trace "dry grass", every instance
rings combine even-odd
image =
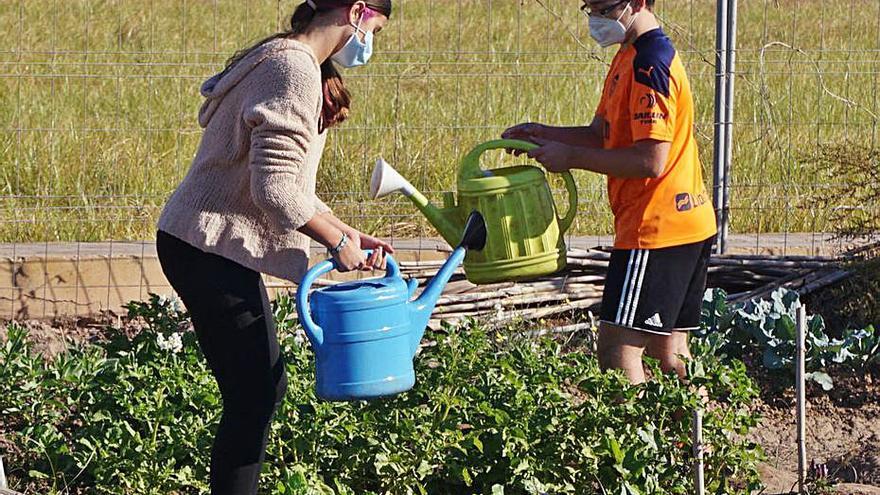
[[[161,204],[185,172],[200,137],[194,118],[200,101],[197,88],[235,49],[276,29],[294,2],[236,2],[229,0],[76,1],[20,0],[0,2],[0,32],[6,33],[6,47],[0,53],[0,241],[150,239]],[[569,125],[590,122],[610,53],[595,48],[586,32],[586,23],[569,0],[542,1],[561,17],[556,18],[534,0],[462,0],[439,3],[422,0],[399,0],[392,23],[377,39],[377,56],[369,66],[346,74],[356,98],[353,118],[332,134],[320,173],[319,190],[341,215],[369,230],[397,236],[433,235],[412,207],[398,198],[374,204],[364,202],[373,160],[381,154],[431,196],[453,187],[460,156],[477,143],[497,136],[505,126],[527,119]],[[811,165],[797,158],[819,154],[825,146],[854,141],[876,151],[876,105],[880,28],[877,3],[860,0],[830,9],[825,1],[740,1],[740,13],[733,196],[733,231],[830,231],[828,208],[850,205],[853,198],[837,195],[835,178],[813,175]],[[714,67],[714,2],[691,0],[684,2],[659,1],[659,13],[684,57],[695,92],[698,136],[704,168],[710,168]],[[581,187],[581,213],[575,228],[579,233],[606,233],[612,228],[601,176],[576,174]],[[803,199],[825,190],[831,205],[810,205]],[[494,154],[494,166],[511,161]]]

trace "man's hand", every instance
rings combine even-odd
[[[540,138],[533,141],[541,147],[532,150],[527,153],[530,158],[534,159],[543,165],[548,171],[557,173],[567,171],[572,168],[572,162],[575,155],[575,148],[565,144]]]
[[[511,127],[505,130],[500,136],[504,139],[516,139],[536,143],[536,139],[544,138],[544,132],[546,128],[545,124],[533,123],[523,123]],[[513,153],[516,157],[526,152],[522,150],[512,149],[507,149],[507,153]]]

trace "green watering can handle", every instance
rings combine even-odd
[[[565,233],[571,226],[577,213],[578,199],[577,187],[573,177],[569,171],[565,171],[561,175],[565,183],[568,193],[569,207],[564,217],[559,217],[560,229],[560,233]]]
[[[484,172],[479,163],[481,156],[485,151],[499,149],[513,149],[525,151],[529,151],[539,147],[538,145],[527,141],[511,139],[499,139],[485,142],[472,149],[462,160],[459,171],[459,180],[484,177]],[[569,229],[576,215],[578,201],[576,184],[570,172],[566,171],[560,174],[564,180],[568,193],[569,207],[564,217],[559,217],[560,232],[564,233]]]

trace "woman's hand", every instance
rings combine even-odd
[[[367,259],[365,254],[358,244],[357,240],[346,233],[348,237],[346,244],[343,248],[336,252],[331,253],[337,267],[340,272],[346,272],[355,270],[364,269]]]
[[[352,228],[345,233],[353,240],[355,240],[361,251],[369,249],[373,249],[373,253],[365,261],[363,269],[367,270],[372,269],[385,269],[386,265],[385,253],[394,253],[394,249],[390,244],[375,237],[363,233]]]
[[[386,265],[385,254],[394,252],[393,246],[375,237],[363,233],[346,224],[331,213],[316,215],[302,231],[314,239],[319,239],[328,249],[338,245],[343,233],[347,238],[346,245],[338,252],[332,255],[340,271],[384,269]],[[368,257],[363,253],[367,249],[372,249],[373,253]]]

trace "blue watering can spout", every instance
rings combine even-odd
[[[412,302],[410,308],[413,313],[412,321],[414,325],[411,337],[411,354],[415,355],[434,308],[444,288],[456,269],[463,261],[468,249],[481,250],[485,246],[487,233],[485,223],[481,214],[474,210],[468,217],[461,241],[418,299]]]

